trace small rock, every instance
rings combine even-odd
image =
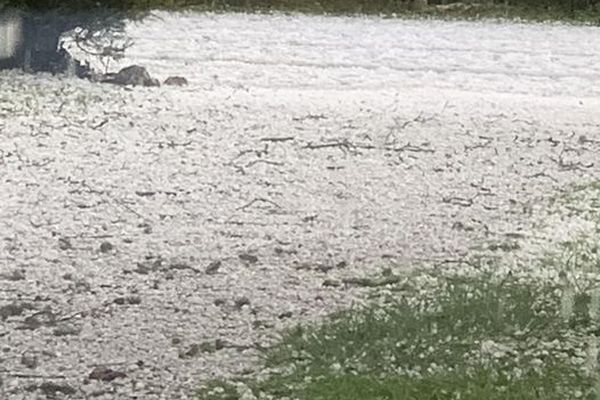
[[[114,370],[110,368],[103,366],[98,366],[92,370],[88,377],[91,380],[98,380],[106,382],[109,382],[119,378],[125,378],[127,375],[123,372]]]
[[[181,359],[192,358],[200,354],[201,350],[201,346],[198,344],[192,344],[187,350],[179,352],[179,358]]]
[[[178,262],[170,265],[170,269],[175,270],[190,270],[197,273],[201,271],[198,271],[198,270],[187,263],[183,262]]]
[[[222,298],[218,298],[214,300],[213,304],[218,307],[222,306],[226,304],[226,300]]]
[[[207,267],[205,271],[207,275],[212,275],[218,272],[219,268],[221,267],[222,263],[220,260],[216,260],[216,261],[211,262]]]
[[[198,344],[197,343],[193,344],[186,350],[179,353],[179,358],[183,359],[188,358],[192,358],[197,356],[202,353],[213,353],[224,348],[226,343],[220,339],[206,341]]]
[[[21,357],[20,363],[24,366],[31,369],[35,369],[38,365],[38,357],[33,354],[23,353]]]
[[[324,281],[323,284],[324,287],[337,287],[341,286],[341,282],[334,280],[328,279]]]
[[[131,85],[132,86],[160,86],[158,80],[152,78],[144,66],[132,65],[121,69],[118,73],[104,74],[101,79],[102,82],[125,86]]]
[[[188,84],[188,82],[186,78],[181,76],[169,76],[164,82],[165,85],[179,86],[183,86]]]
[[[31,392],[38,389],[42,391],[48,398],[56,398],[56,394],[71,395],[77,393],[76,389],[69,385],[65,384],[61,384],[50,382],[44,382],[38,386],[34,385],[28,388]]]
[[[280,319],[284,319],[291,318],[293,314],[291,311],[287,311],[280,314],[279,314],[278,318]]]
[[[59,237],[58,242],[59,249],[64,250],[69,250],[73,248],[73,247],[69,239],[65,238],[60,238]]]
[[[138,227],[143,229],[143,233],[148,234],[152,233],[153,230],[151,225],[146,222],[138,224]]]
[[[242,309],[244,306],[249,305],[251,304],[250,300],[246,297],[239,297],[234,300],[234,304],[237,309]]]
[[[113,250],[114,248],[114,247],[110,242],[104,241],[106,242],[102,242],[99,249],[100,249],[100,252],[105,253],[107,253]]]
[[[81,329],[73,325],[65,323],[63,323],[56,327],[53,331],[53,335],[56,336],[69,336],[78,335],[81,331]]]
[[[238,256],[240,260],[241,260],[250,264],[254,264],[258,262],[258,257],[254,255],[246,253],[243,253]]]
[[[119,297],[113,300],[114,303],[118,305],[127,305],[125,304],[134,305],[138,305],[142,303],[141,297],[137,296],[128,296],[124,297]]]
[[[220,339],[216,339],[215,342],[215,348],[216,350],[220,350],[224,348],[225,348],[226,342]]]

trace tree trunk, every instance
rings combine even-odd
[[[65,69],[67,54],[59,49],[60,36],[66,31],[64,21],[57,13],[46,13],[42,14],[6,12],[0,16],[0,69],[15,68],[20,68],[30,72],[59,72]]]
[[[6,11],[0,15],[0,69],[7,69],[16,68],[23,62],[23,21],[20,15],[16,12]]]

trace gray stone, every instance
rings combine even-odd
[[[151,77],[145,67],[133,65],[128,67],[123,68],[119,72],[106,74],[98,78],[101,82],[114,84],[124,86],[160,86],[159,81]]]
[[[188,84],[188,80],[184,77],[178,76],[170,76],[164,81],[164,85],[179,86],[184,86]]]
[[[67,336],[78,335],[81,331],[81,329],[71,324],[64,323],[59,325],[53,330],[53,335],[56,336]]]

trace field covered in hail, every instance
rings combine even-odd
[[[190,399],[197,395],[207,399],[298,398],[315,399],[528,398],[532,389],[544,399],[591,398],[596,377],[599,296],[594,287],[598,275],[600,110],[600,43],[597,28],[556,24],[421,21],[370,17],[161,13],[126,28],[135,42],[118,66],[141,64],[160,80],[172,75],[186,76],[190,84],[182,87],[126,88],[46,75],[29,76],[13,70],[0,72],[0,396],[9,399]],[[322,325],[281,333],[299,323],[311,324],[338,310],[356,309]]]

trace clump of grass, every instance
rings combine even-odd
[[[265,377],[242,382],[256,399],[343,399],[347,400],[404,399],[424,400],[439,399],[557,399],[595,398],[596,362],[586,354],[597,354],[596,338],[600,333],[599,325],[587,308],[599,301],[585,294],[568,292],[566,288],[554,285],[524,284],[508,279],[501,282],[495,281],[450,278],[442,281],[436,290],[385,297],[362,309],[343,312],[333,316],[323,324],[309,327],[297,327],[286,334],[281,342],[265,354],[264,368],[271,372]],[[206,400],[224,399],[202,389],[198,398]],[[563,298],[566,292],[571,298],[570,308],[566,310]]]
[[[600,4],[599,0],[575,1],[553,0],[515,0],[475,1],[453,2],[449,7],[448,2],[440,0],[431,0],[427,2],[408,0],[324,0],[320,1],[308,0],[146,0],[142,1],[132,0],[128,7],[145,10],[159,8],[173,10],[193,8],[197,10],[220,11],[264,12],[278,11],[283,12],[298,12],[314,14],[332,14],[337,15],[358,14],[395,15],[444,18],[514,18],[532,20],[562,20],[598,23],[600,14]]]

